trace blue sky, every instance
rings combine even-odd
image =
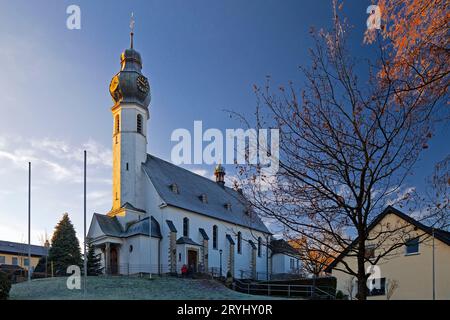
[[[82,233],[82,149],[89,150],[88,222],[93,211],[103,213],[111,208],[111,141],[112,121],[110,111],[112,103],[108,90],[109,80],[119,69],[119,55],[129,44],[129,21],[132,10],[136,16],[135,47],[142,55],[145,75],[149,77],[152,91],[151,114],[148,130],[149,152],[168,160],[173,143],[169,140],[172,130],[179,128],[192,129],[194,120],[203,120],[203,128],[234,128],[240,126],[222,110],[229,109],[251,114],[255,106],[252,84],[264,84],[266,75],[271,75],[274,85],[285,84],[290,80],[301,85],[302,78],[297,66],[308,64],[309,30],[311,26],[321,27],[329,25],[331,16],[331,1],[259,0],[230,0],[76,1],[44,0],[37,2],[19,0],[13,1],[0,1],[0,89],[0,194],[0,240],[27,241],[27,161],[33,161],[33,214],[32,243],[38,243],[46,231],[50,237],[55,225],[64,212],[68,211],[80,237]],[[434,163],[450,151],[445,137],[449,132],[447,125],[431,142],[409,183],[412,187],[423,185],[425,177],[430,174]],[[361,44],[367,18],[365,11],[371,0],[345,2],[345,11],[352,26],[352,45],[357,55],[366,55],[375,49]],[[81,7],[81,30],[67,30],[66,25],[66,7],[75,3]],[[211,177],[213,168],[206,166],[188,166],[195,172]]]

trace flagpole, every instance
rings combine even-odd
[[[85,149],[84,152],[84,294],[86,294],[87,273],[87,266],[86,241],[86,173],[87,153]]]
[[[29,162],[28,179],[28,281],[30,284],[31,280],[31,230],[31,162]]]

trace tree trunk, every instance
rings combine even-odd
[[[358,246],[357,261],[358,271],[357,269],[358,291],[356,297],[359,300],[366,300],[367,298],[367,283],[366,285],[367,278],[365,268],[365,241],[364,237],[360,236],[359,237]]]

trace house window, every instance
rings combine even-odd
[[[137,116],[137,132],[142,134],[142,116],[143,115],[139,114]]]
[[[295,267],[295,259],[294,258],[290,258],[290,268],[292,271]]]
[[[257,247],[258,257],[261,257],[262,247],[262,241],[261,237],[258,237],[258,243]]]
[[[415,239],[411,239],[406,242],[406,254],[412,254],[419,253],[419,238],[413,238]]]
[[[120,129],[120,120],[119,115],[116,115],[115,120],[115,133],[119,133]]]
[[[189,220],[186,216],[183,220],[183,236],[185,237],[189,237]]]
[[[6,257],[4,256],[0,256],[0,264],[5,264],[6,263],[5,260],[6,262]]]
[[[26,258],[24,260],[24,266],[27,266],[25,267],[29,266],[29,260],[30,259]]]
[[[12,257],[12,265],[18,265],[18,258],[16,257]]]
[[[217,249],[218,245],[218,229],[217,225],[214,225],[213,228],[213,249]]]
[[[365,258],[368,259],[374,259],[375,257],[375,245],[367,245],[365,249]]]
[[[237,237],[237,251],[240,255],[242,253],[241,248],[242,237],[241,232],[238,232]]]
[[[379,278],[377,279],[373,279],[369,282],[368,289],[368,296],[378,296],[385,295],[386,287],[385,289],[386,283],[386,278]]]
[[[130,170],[129,169],[129,164],[127,161],[126,166],[126,171]]]

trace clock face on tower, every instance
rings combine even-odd
[[[115,92],[115,91],[117,88],[119,84],[119,80],[118,76],[114,76],[111,81],[110,86],[110,91],[111,93]]]
[[[149,84],[147,78],[146,79],[143,75],[137,77],[137,86],[140,91],[146,94],[149,90]]]

